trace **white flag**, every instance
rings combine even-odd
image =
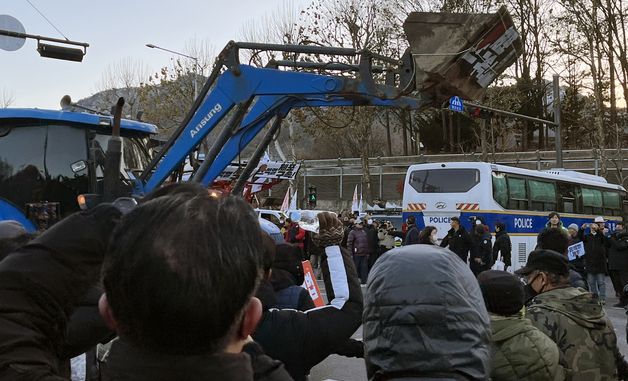
[[[290,203],[290,188],[288,188],[288,189],[283,200],[280,210],[284,212],[288,210]]]
[[[297,194],[298,190],[296,188],[295,190],[290,201],[289,211],[290,210],[297,210]]]
[[[352,202],[352,206],[351,210],[352,212],[359,211],[359,205],[357,189],[358,191],[358,185],[356,185],[354,191]]]

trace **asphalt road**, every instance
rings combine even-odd
[[[366,381],[366,371],[363,359],[348,358],[336,355],[331,355],[324,361],[312,369],[309,380],[312,381],[335,380],[340,381]],[[612,307],[617,301],[609,278],[606,278],[607,294],[612,296],[607,297],[607,303],[605,309],[615,329],[619,346],[621,353],[628,358],[628,345],[626,339],[626,310],[623,308]],[[352,337],[358,339],[362,339],[362,327],[360,327]],[[324,285],[319,280],[319,286],[324,294]]]

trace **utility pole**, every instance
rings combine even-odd
[[[555,135],[556,164],[557,168],[563,168],[562,142],[561,139],[561,109],[559,80],[559,76],[555,74],[553,77],[553,107],[554,113]]]

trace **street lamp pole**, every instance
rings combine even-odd
[[[198,62],[198,58],[175,51],[168,49],[152,44],[146,44],[145,46],[149,48],[162,50],[167,52],[187,58],[194,60],[195,64],[194,71],[194,79],[193,83],[194,91],[194,99],[198,98],[198,90],[197,79],[199,72],[200,67]]]

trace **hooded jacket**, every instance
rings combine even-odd
[[[535,381],[558,381],[564,379],[564,370],[559,364],[559,351],[555,343],[528,320],[519,315],[513,316],[503,316],[490,314],[492,331],[492,359],[491,380],[496,381],[524,380]]]
[[[564,365],[574,381],[584,380],[618,379],[618,371],[624,376],[626,371],[625,361],[618,348],[616,336],[612,325],[598,301],[592,294],[581,289],[570,287],[566,287],[545,292],[532,299],[526,313],[534,325],[556,342],[563,358]]]
[[[432,245],[413,245],[393,249],[382,256],[374,265],[369,276],[363,316],[363,328],[367,373],[370,380],[391,379],[395,377],[413,377],[417,379],[428,379],[432,377],[443,377],[447,379],[484,380],[488,378],[490,366],[489,340],[490,332],[489,318],[478,283],[467,265],[461,261],[454,252]]]

